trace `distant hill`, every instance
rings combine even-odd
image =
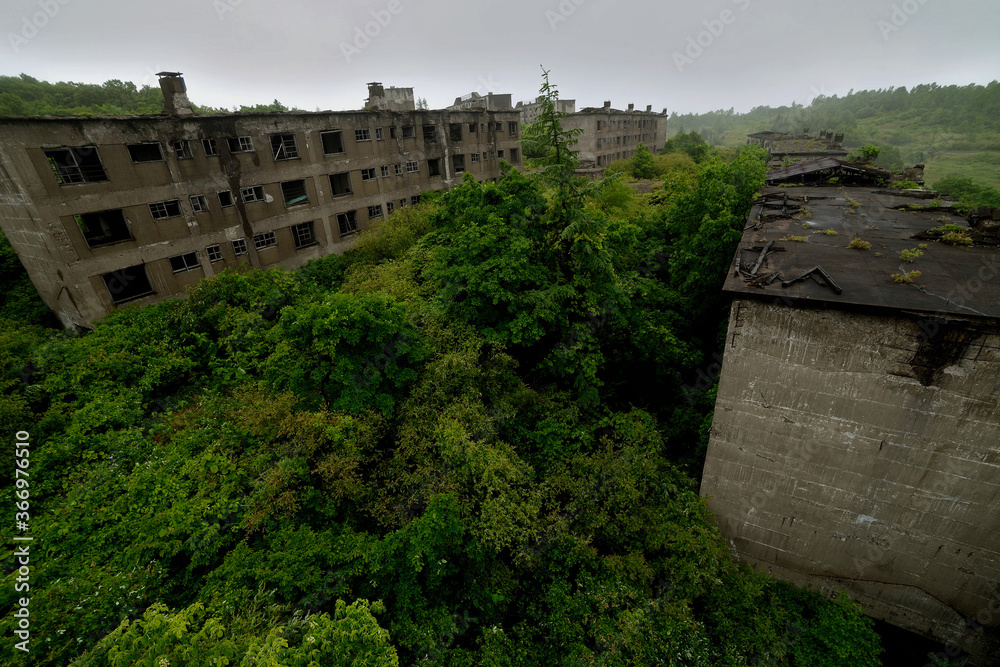
[[[948,175],[969,177],[1000,187],[1000,83],[994,81],[987,85],[943,86],[934,83],[905,88],[852,92],[845,96],[819,96],[807,107],[795,104],[775,108],[763,106],[742,114],[723,110],[702,114],[673,114],[670,118],[668,133],[697,131],[709,142],[719,146],[731,146],[745,143],[747,134],[764,130],[798,132],[808,129],[814,134],[827,130],[845,134],[845,147],[854,148],[868,143],[898,148],[903,161],[909,164],[926,163],[929,182]]]

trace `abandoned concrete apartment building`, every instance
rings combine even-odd
[[[88,327],[124,303],[146,304],[182,294],[188,285],[234,265],[297,267],[309,260],[347,249],[355,233],[399,208],[418,202],[422,192],[450,188],[468,172],[481,181],[500,177],[500,159],[521,165],[519,113],[478,109],[466,111],[414,110],[412,90],[370,84],[366,108],[360,111],[193,115],[180,73],[160,73],[165,114],[151,117],[0,118],[0,224],[44,301],[66,326]]]
[[[830,594],[843,589],[872,616],[971,653],[971,665],[1000,665],[1000,264],[1000,209],[979,209],[964,219],[935,193],[887,188],[888,172],[816,154],[811,160],[773,171],[749,219],[724,288],[733,301],[701,491],[739,558],[776,576]]]

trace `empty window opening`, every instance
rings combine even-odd
[[[107,181],[108,178],[101,162],[96,146],[78,147],[45,151],[44,153],[59,185],[66,184]]]
[[[192,210],[196,213],[207,212],[209,209],[206,197],[203,195],[196,195],[188,197]]]
[[[265,196],[263,187],[258,185],[259,186],[253,186],[241,188],[240,193],[241,193],[241,197],[244,203],[248,203],[261,201],[265,201]]]
[[[477,123],[473,122],[469,122],[468,125],[468,130],[470,134],[475,134],[477,131]]]
[[[179,200],[170,200],[167,201],[151,203],[148,205],[151,215],[154,220],[159,220],[179,216],[181,212]]]
[[[114,304],[121,304],[155,293],[150,283],[144,264],[139,264],[121,270],[103,274],[102,277]]]
[[[324,153],[326,155],[337,154],[346,152],[344,144],[342,131],[330,131],[321,133],[321,137]]]
[[[349,173],[343,173],[333,174],[329,176],[331,188],[331,195],[335,197],[352,194]]]
[[[213,156],[218,155],[218,148],[216,140],[217,139],[211,138],[207,139],[202,139],[203,146],[206,156]]]
[[[215,263],[223,260],[223,256],[220,245],[213,245],[206,248],[206,253],[211,263]]]
[[[494,129],[495,132],[502,132],[503,128],[503,123],[501,122],[495,122]]]
[[[386,203],[386,213],[387,215],[393,213],[395,205],[393,201],[390,201]]]
[[[462,125],[459,123],[451,123],[449,127],[450,140],[454,142],[460,142],[462,139]]]
[[[297,147],[294,134],[277,134],[270,136],[271,149],[274,161],[290,160],[299,158]]]
[[[515,163],[519,162],[519,150],[516,148],[512,148],[510,151],[510,162]]]
[[[315,233],[314,221],[310,221],[297,225],[291,227],[292,231],[296,250],[317,244]]]
[[[508,127],[509,137],[517,137],[518,133],[518,122],[509,122]]]
[[[497,150],[497,155],[498,159],[504,159],[504,150],[499,150],[498,152]]]
[[[290,206],[307,203],[309,200],[305,179],[293,180],[295,181],[282,182],[280,185],[285,205]]]
[[[187,159],[192,158],[189,141],[184,140],[171,141],[171,147],[177,159]]]
[[[227,142],[230,152],[253,152],[254,150],[252,143],[251,137],[247,136],[240,136],[238,137],[228,137]]]
[[[380,204],[376,205],[368,206],[368,219],[381,218],[383,215],[382,210],[382,206]]]
[[[464,155],[453,155],[453,168],[456,173],[461,173],[465,171],[465,166]]]
[[[356,141],[367,141],[371,140],[371,133],[369,129],[355,129],[355,137]]]
[[[478,163],[480,158],[480,154],[477,152],[471,154],[471,162],[474,163]]]
[[[436,158],[427,160],[428,166],[428,173],[431,177],[440,175],[440,158]]]
[[[406,139],[407,138],[415,138],[415,130],[414,126],[402,126],[402,138]]]
[[[424,143],[437,143],[436,129],[436,125],[423,125],[423,137]]]
[[[390,126],[389,131],[390,139],[396,139],[397,137],[397,128],[394,126]]]
[[[380,141],[384,139],[383,132],[383,128],[380,127],[375,129],[375,136],[376,140]]]
[[[173,273],[180,273],[196,269],[200,267],[195,251],[181,255],[168,257]]]
[[[233,197],[232,192],[227,190],[218,192],[218,197],[222,208],[235,206]]]
[[[76,221],[82,232],[86,241],[91,248],[113,244],[125,241],[134,240],[132,236],[122,210],[115,209],[83,214],[75,216]]]
[[[274,230],[253,235],[253,241],[256,249],[260,250],[278,245],[277,244]]]
[[[234,251],[234,255],[237,256],[248,254],[248,247],[247,249],[246,239],[238,239],[231,242]]]
[[[133,163],[137,163],[157,161],[163,161],[164,159],[159,142],[150,143],[132,144],[127,146],[130,155]]]
[[[421,196],[419,195],[415,195],[410,197],[410,203],[411,205],[415,205],[419,203]]]
[[[356,218],[356,211],[352,210],[344,213],[338,214],[337,219],[340,235],[343,236],[357,232],[358,228]]]
[[[376,177],[374,168],[370,168],[366,169],[362,169],[361,174],[362,180],[365,181],[375,180]]]

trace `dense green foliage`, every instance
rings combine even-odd
[[[55,316],[41,300],[27,273],[5,235],[0,231],[0,286],[0,316],[28,325],[53,326],[57,324]]]
[[[691,129],[716,146],[737,146],[745,143],[747,134],[765,130],[799,133],[808,128],[814,136],[822,130],[845,134],[845,147],[854,148],[869,144],[881,146],[883,150],[878,166],[894,169],[919,163],[926,164],[928,182],[934,182],[946,176],[968,177],[1000,188],[1000,82],[994,81],[987,85],[943,86],[933,83],[904,88],[851,92],[844,97],[820,95],[807,106],[793,103],[789,106],[757,107],[746,113],[722,110],[701,114],[672,114],[669,127]]]
[[[468,175],[460,186],[390,216],[343,256],[323,258],[299,270],[229,271],[191,287],[189,298],[115,313],[83,337],[0,321],[5,427],[31,431],[32,575],[32,654],[10,656],[11,665],[563,665],[876,666],[880,649],[869,620],[847,599],[828,601],[736,564],[694,481],[711,416],[713,391],[696,383],[726,319],[718,289],[764,171],[762,152],[749,147],[730,161],[709,156],[696,171],[674,171],[653,194],[638,195],[614,177],[590,186],[572,178],[570,136],[549,115],[550,163],[530,178],[506,166],[498,183],[477,183]],[[9,550],[0,606],[11,609],[15,575]],[[6,613],[0,627],[10,638],[14,618]]]
[[[934,183],[934,189],[958,201],[963,209],[970,209],[984,206],[994,208],[1000,208],[1000,189],[978,184],[969,178],[955,177],[946,177]]]

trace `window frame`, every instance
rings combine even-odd
[[[96,145],[87,145],[78,147],[66,147],[44,150],[43,153],[55,177],[56,181],[60,186],[65,185],[105,182],[109,180],[106,170],[100,157],[99,151]],[[97,165],[81,165],[80,158],[86,149],[92,149],[97,158]],[[58,152],[65,152],[65,157],[72,158],[72,165],[67,158],[65,163],[59,164],[55,156],[50,154]]]
[[[240,193],[241,201],[245,204],[259,202],[266,202],[266,193],[264,192],[263,185],[253,185],[253,186],[240,187]],[[248,192],[252,194],[252,198],[248,198]]]
[[[197,252],[193,251],[188,253],[183,253],[179,255],[168,257],[168,261],[174,274],[183,273],[197,269],[202,267],[197,257]],[[182,268],[177,268],[174,260],[179,260],[182,264]]]
[[[205,248],[206,255],[209,259],[210,263],[214,263],[225,260],[221,249],[221,244],[215,244]]]
[[[271,153],[273,161],[276,162],[300,159],[302,158],[297,146],[297,139],[295,133],[277,133],[269,135],[269,139],[271,147]]]
[[[276,236],[274,230],[271,230],[254,234],[253,241],[255,248],[258,251],[277,246]]]
[[[300,179],[295,179],[288,181],[280,182],[279,185],[282,195],[283,202],[286,207],[293,207],[307,204],[310,202],[307,182],[305,178]],[[302,194],[292,198],[293,201],[289,201],[288,193],[286,191],[286,186],[292,187],[293,184],[300,184]]]
[[[161,142],[157,141],[151,142],[141,142],[133,144],[127,144],[126,148],[133,164],[142,164],[156,162],[165,162],[165,157]],[[132,148],[150,148],[155,146],[158,153],[159,157],[154,159],[136,159],[136,155]]]
[[[337,219],[338,229],[341,237],[357,233],[358,229],[356,210],[351,210],[336,214]]]
[[[193,212],[196,213],[200,213],[209,212],[209,207],[206,196],[201,194],[198,195],[193,195],[189,196],[189,203]]]
[[[323,146],[324,155],[337,155],[346,153],[346,144],[344,141],[342,130],[329,130],[320,132],[321,145]],[[327,137],[331,136],[331,142],[333,142],[333,137],[336,137],[336,141],[339,142],[340,151],[327,152]]]
[[[179,199],[173,199],[171,200],[165,200],[157,202],[148,203],[150,214],[154,221],[158,221],[181,216],[181,209]],[[158,213],[161,209],[163,214]],[[171,211],[176,208],[176,212]]]
[[[315,221],[308,221],[290,227],[293,238],[295,248],[298,250],[319,244],[315,231]],[[299,233],[303,231],[308,233],[304,235]]]

